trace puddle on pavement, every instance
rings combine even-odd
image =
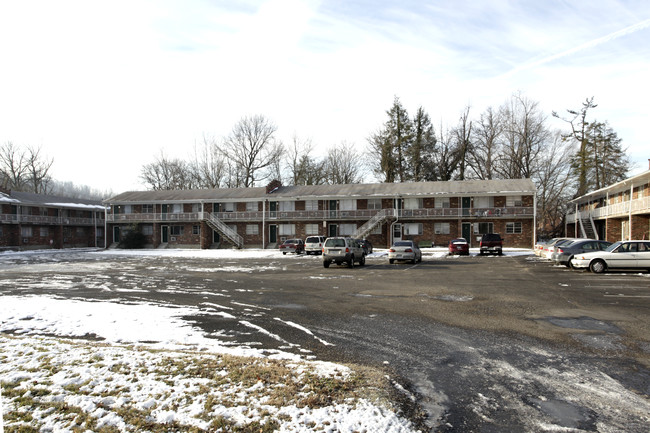
[[[569,429],[587,429],[591,432],[591,428],[595,426],[595,416],[590,410],[583,407],[577,406],[566,401],[554,399],[531,399],[531,403],[537,407],[542,412],[553,419],[554,423],[561,427]]]
[[[546,317],[545,320],[554,325],[559,327],[591,331],[598,331],[617,334],[621,334],[622,333],[621,329],[616,326],[603,321],[586,316],[574,318],[554,317]]]

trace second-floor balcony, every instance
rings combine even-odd
[[[72,217],[59,217],[35,215],[7,214],[0,214],[0,223],[11,224],[28,224],[47,225],[70,226],[104,226],[104,219]]]
[[[650,197],[644,197],[637,199],[613,204],[593,209],[581,210],[576,215],[575,210],[567,215],[567,223],[574,223],[577,215],[580,218],[588,218],[590,215],[593,219],[597,219],[611,217],[623,217],[631,214],[646,213],[650,212]]]
[[[370,209],[366,210],[315,210],[271,211],[217,212],[210,213],[223,221],[243,222],[280,221],[299,221],[304,220],[323,221],[368,220],[377,214],[381,210]],[[502,207],[500,208],[430,208],[393,210],[396,217],[412,219],[443,219],[454,218],[477,219],[502,218],[533,218],[535,209],[531,207]],[[188,213],[134,213],[112,214],[107,215],[107,223],[127,223],[196,222],[205,220],[209,212],[190,212]]]

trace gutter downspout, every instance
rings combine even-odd
[[[632,240],[632,210],[633,192],[634,184],[635,183],[631,182],[630,191],[629,209],[628,236],[628,240]]]
[[[534,211],[533,228],[533,232],[532,247],[534,250],[534,246],[536,242],[536,237],[537,209],[537,199],[536,192],[533,196],[534,200]],[[565,225],[566,223],[566,217],[565,219]]]
[[[266,249],[265,242],[265,218],[266,208],[265,203],[266,205],[266,200],[263,200],[263,204],[262,227],[262,249]]]

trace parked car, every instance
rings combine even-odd
[[[366,239],[362,239],[360,240],[359,241],[361,246],[364,250],[366,255],[369,254],[371,254],[373,251],[373,247],[371,242]]]
[[[556,246],[551,258],[554,263],[560,265],[571,266],[571,260],[576,254],[600,251],[604,250],[613,243],[601,240],[589,239],[578,239],[559,246]]]
[[[305,251],[305,245],[302,239],[288,239],[281,244],[279,248],[281,252],[285,255],[288,253],[293,253],[300,254]]]
[[[361,266],[365,265],[365,254],[364,250],[359,244],[357,239],[346,237],[331,237],[326,239],[323,249],[323,265],[326,269],[333,262],[339,265],[346,263],[351,267],[354,267],[354,262],[358,262]]]
[[[415,242],[409,240],[395,241],[389,250],[388,256],[389,263],[393,264],[397,260],[411,261],[412,263],[421,262],[422,260],[422,255],[421,251],[419,247]]]
[[[575,268],[587,268],[592,272],[597,273],[601,273],[609,269],[645,269],[650,271],[650,241],[640,241],[633,240],[616,242],[603,251],[579,254],[575,255],[570,264]]]
[[[479,254],[482,255],[487,253],[494,254],[502,255],[502,251],[503,241],[500,234],[494,233],[485,234],[481,237]]]
[[[545,245],[542,251],[541,257],[552,261],[552,256],[556,249],[562,246],[567,245],[578,239],[576,238],[559,238],[551,244]]]
[[[542,258],[546,258],[547,255],[549,255],[549,259],[552,252],[552,251],[551,250],[555,245],[557,243],[561,241],[569,239],[574,239],[572,238],[562,237],[558,237],[552,239],[547,242],[540,245],[540,247],[539,251],[535,251],[536,255],[537,255]],[[549,251],[551,251],[551,253],[550,254]]]
[[[469,255],[469,244],[465,238],[459,238],[449,241],[449,249],[449,255],[455,255],[453,254],[464,255]]]
[[[308,236],[305,241],[305,251],[307,255],[311,254],[315,254],[317,255],[322,253],[322,249],[326,238],[323,236]]]

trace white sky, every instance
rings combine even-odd
[[[34,1],[1,1],[0,13],[0,142],[38,146],[54,161],[53,178],[115,192],[144,188],[139,181],[140,169],[164,151],[167,156],[189,158],[193,148],[205,136],[223,138],[243,115],[262,114],[278,125],[278,138],[288,144],[294,134],[324,149],[344,142],[364,147],[368,136],[381,127],[396,95],[411,114],[422,105],[437,125],[455,125],[462,109],[469,104],[475,118],[488,106],[498,106],[517,91],[538,102],[546,113],[576,109],[591,95],[599,105],[590,118],[608,122],[623,140],[639,170],[647,170],[650,154],[645,133],[650,95],[650,4],[647,0],[509,1],[442,0],[438,1],[319,1],[285,0],[253,1],[190,0]],[[564,128],[565,124],[552,119],[551,125]]]

